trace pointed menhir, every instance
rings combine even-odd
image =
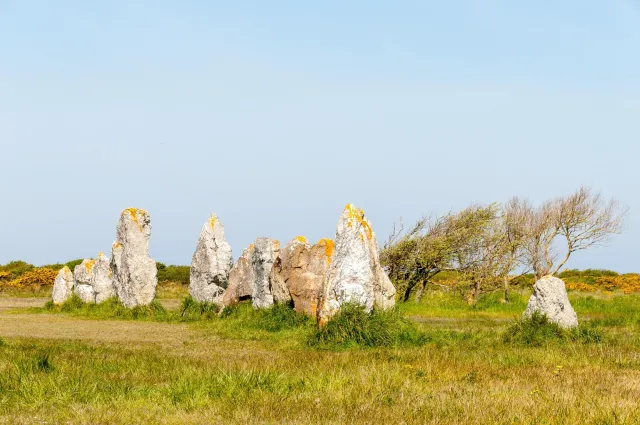
[[[116,292],[118,297],[125,307],[129,308],[149,304],[154,300],[157,286],[157,274],[156,263],[149,254],[149,241],[151,230],[150,216],[147,211],[135,208],[128,208],[122,212],[117,226],[116,239],[112,247],[111,266]]]
[[[74,285],[75,287],[75,282],[73,274],[68,266],[64,266],[59,272],[55,280],[53,288],[52,297],[53,303],[57,305],[64,303],[68,299],[73,295]]]
[[[192,260],[190,271],[190,278],[189,293],[197,302],[221,303],[223,295],[228,285],[230,271],[233,266],[232,248],[226,240],[224,227],[216,215],[212,214],[202,228]]]
[[[318,318],[320,326],[324,325],[332,316],[338,312],[343,304],[352,303],[363,305],[368,312],[373,308],[387,309],[394,306],[396,290],[380,264],[377,244],[371,224],[365,216],[363,211],[349,203],[345,208],[339,220],[336,233],[335,244],[330,267],[325,278],[323,294],[320,304]]]

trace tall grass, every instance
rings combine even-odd
[[[328,321],[326,325],[312,334],[308,340],[309,346],[326,349],[340,349],[358,347],[405,346],[417,346],[422,345],[431,339],[425,334],[419,331],[415,325],[406,320],[398,310],[378,311],[367,312],[363,306],[352,304],[347,304],[342,306],[340,311]]]
[[[602,332],[595,327],[587,328],[583,326],[567,329],[560,327],[555,323],[550,321],[547,316],[538,312],[534,312],[530,317],[523,318],[513,324],[505,331],[503,339],[505,343],[516,344],[520,344],[528,346],[542,346],[546,344],[570,341],[585,343],[600,343],[602,340]]]
[[[172,314],[167,311],[161,304],[155,301],[145,306],[137,306],[133,308],[128,308],[123,305],[118,298],[114,297],[110,298],[99,304],[89,303],[84,303],[75,293],[73,296],[60,305],[56,305],[51,302],[47,303],[44,308],[45,311],[66,313],[77,316],[83,316],[100,319],[150,320],[161,321],[168,321],[172,319]]]

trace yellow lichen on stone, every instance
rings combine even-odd
[[[367,238],[368,239],[372,239],[373,233],[371,226],[369,222],[365,217],[364,212],[362,209],[356,207],[352,204],[348,204],[345,208],[345,211],[347,211],[349,216],[347,224],[351,228],[353,224],[358,223],[362,226],[363,231]],[[364,241],[363,237],[360,238]]]
[[[93,259],[85,261],[85,267],[87,271],[89,274],[91,273],[93,268],[95,264],[95,260],[91,260]]]
[[[65,265],[63,268],[64,273],[71,273],[71,271],[69,267]]]
[[[127,212],[130,214],[131,218],[137,225],[140,231],[142,232],[142,226],[138,218],[138,214],[145,215],[147,214],[147,211],[143,209],[133,208],[128,208],[122,212],[124,213]]]
[[[209,218],[209,223],[212,229],[216,228],[215,227],[216,220],[216,216],[215,215],[211,215],[210,220]]]
[[[122,244],[116,241],[116,242],[113,243],[112,247],[113,249],[117,249],[122,247]]]
[[[98,257],[104,256],[104,253],[103,252],[99,252],[98,255]]]
[[[327,261],[331,262],[331,257],[333,253],[335,245],[334,241],[331,239],[321,239],[318,241],[318,245],[323,246],[324,246],[324,251],[326,258],[327,256]]]
[[[308,243],[308,239],[307,241],[306,237],[302,236],[295,236],[297,237],[293,238],[299,242],[304,243]]]

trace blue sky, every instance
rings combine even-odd
[[[221,217],[236,256],[259,235],[286,241],[301,233],[313,240],[334,235],[337,218],[348,201],[366,209],[381,243],[399,216],[409,223],[423,214],[440,214],[476,202],[504,201],[516,194],[534,202],[569,193],[584,183],[630,206],[625,233],[606,246],[575,255],[567,266],[612,268],[621,271],[639,271],[640,92],[640,1],[507,2],[498,0],[433,2],[421,1],[270,1],[115,1],[107,2],[0,0],[0,263],[19,258],[39,264],[92,256],[110,249],[119,212],[129,205],[148,209],[152,217],[152,256],[166,263],[189,264],[202,224],[213,210]]]

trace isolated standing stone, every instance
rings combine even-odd
[[[95,265],[96,261],[92,259],[84,259],[81,264],[74,267],[74,276],[75,282],[74,291],[83,302],[88,303],[95,303],[95,294],[92,283],[92,278],[93,268]]]
[[[255,240],[252,256],[253,271],[254,275],[252,294],[252,304],[255,309],[271,307],[275,302],[282,302],[290,299],[288,291],[284,285],[284,280],[279,271],[271,272],[275,263],[278,268],[279,266],[280,243],[276,240],[262,237]]]
[[[110,259],[102,253],[99,253],[92,270],[91,281],[92,287],[95,294],[95,302],[100,303],[117,295],[113,277],[113,273],[110,266]]]
[[[63,303],[72,296],[74,287],[75,285],[75,281],[72,273],[68,266],[64,266],[59,272],[55,280],[53,288],[52,297],[54,304],[61,304]]]
[[[325,280],[318,318],[322,327],[340,308],[344,303],[353,303],[363,305],[368,312],[375,306],[382,309],[391,308],[395,303],[395,289],[386,275],[379,262],[377,244],[370,223],[366,218],[362,210],[349,203],[342,214],[337,227],[334,251],[331,260],[331,264]]]
[[[224,307],[238,303],[241,299],[251,297],[253,289],[254,274],[252,260],[254,248],[254,244],[250,244],[243,252],[229,274],[228,285],[222,297],[222,306]]]
[[[552,322],[564,328],[570,328],[578,326],[577,316],[569,301],[564,282],[560,279],[553,276],[546,276],[535,282],[533,289],[533,293],[529,300],[527,307],[522,317],[528,318],[532,316],[534,312],[538,312],[546,316]]]
[[[191,262],[189,292],[194,299],[200,302],[219,303],[228,285],[229,273],[233,265],[232,250],[225,238],[224,227],[216,215],[212,214],[203,227]]]
[[[150,304],[155,297],[157,282],[157,274],[156,263],[149,255],[149,241],[151,229],[150,217],[147,211],[140,209],[130,208],[124,210],[117,225],[116,240],[112,247],[111,266],[117,295],[124,306],[129,308]]]
[[[298,237],[287,244],[281,253],[285,283],[293,300],[295,310],[317,318],[318,306],[322,292],[323,283],[331,262],[331,256],[333,251],[334,243],[331,239],[323,239],[311,247],[304,238]]]

